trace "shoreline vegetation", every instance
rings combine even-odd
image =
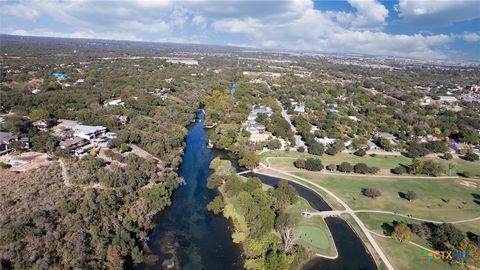
[[[313,210],[305,199],[299,197],[294,188],[289,185],[285,181],[281,181],[276,189],[262,183],[257,177],[248,178],[234,174],[229,161],[217,158],[212,161],[210,166],[213,172],[208,181],[208,188],[217,189],[220,194],[208,205],[208,209],[216,214],[221,214],[232,221],[234,226],[234,231],[232,235],[232,241],[241,245],[246,257],[244,267],[248,269],[299,269],[315,254],[329,258],[334,258],[338,256],[333,239],[323,218],[306,219],[302,217],[302,210]]]

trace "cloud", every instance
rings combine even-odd
[[[478,33],[460,34],[432,34],[420,31],[416,34],[408,35],[391,34],[384,32],[388,21],[389,10],[377,0],[347,0],[353,9],[349,11],[323,10],[315,9],[313,0],[285,0],[273,2],[269,0],[248,1],[238,0],[207,2],[207,0],[158,1],[154,0],[96,1],[83,0],[73,1],[49,0],[50,1],[22,0],[18,2],[0,2],[3,27],[1,31],[5,33],[31,35],[112,39],[226,44],[243,44],[248,46],[264,48],[378,54],[423,57],[448,57],[451,51],[449,47],[453,40],[460,38],[470,42],[478,41]],[[407,0],[400,0],[398,9],[403,19],[439,14],[443,14],[445,7],[435,1],[411,3]],[[454,0],[463,3],[466,1]]]
[[[480,34],[473,32],[465,32],[458,37],[460,38],[467,42],[476,42],[480,41]]]
[[[421,25],[440,26],[450,25],[452,23],[480,18],[480,3],[476,0],[404,0],[400,0],[397,8],[399,12],[399,16],[405,21],[409,23]]]
[[[388,11],[386,7],[380,3],[375,0],[347,0],[356,10],[356,17],[352,22],[352,26],[357,29],[361,29],[376,28],[386,25],[386,20],[388,16]]]

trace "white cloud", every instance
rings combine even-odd
[[[360,29],[377,28],[385,25],[388,16],[388,12],[387,8],[376,0],[348,0],[349,3],[357,10],[355,19],[353,20],[352,25],[355,28]]]
[[[480,34],[473,32],[464,32],[461,36],[461,37],[464,41],[471,42],[476,42],[480,41]]]
[[[480,18],[480,2],[476,0],[400,0],[398,6],[399,16],[409,23],[413,23],[421,25],[445,26],[456,22]]]
[[[460,38],[472,42],[478,41],[478,33],[461,34],[462,36],[430,34],[423,32],[413,35],[394,35],[382,32],[387,22],[389,14],[385,6],[377,0],[348,0],[354,11],[318,11],[311,0],[285,0],[273,2],[269,0],[246,1],[240,0],[207,2],[207,0],[158,1],[154,0],[96,1],[85,0],[73,1],[50,0],[46,1],[31,1],[23,0],[19,2],[0,2],[3,28],[3,33],[47,36],[164,41],[202,43],[240,43],[256,47],[322,51],[349,52],[406,56],[446,57],[445,51],[454,39]],[[403,19],[440,14],[444,14],[445,7],[438,3],[418,1],[413,4],[407,0],[400,0],[398,8]],[[47,20],[47,25],[33,24],[34,19],[39,22]],[[463,3],[466,1],[452,0]],[[222,37],[235,37],[230,39]]]

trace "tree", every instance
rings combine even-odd
[[[381,196],[382,195],[381,191],[376,188],[365,188],[361,190],[363,194],[364,195],[370,198],[376,198]]]
[[[426,148],[425,144],[413,143],[408,146],[406,154],[408,157],[413,158],[422,157],[429,154],[431,152]]]
[[[409,241],[411,241],[413,237],[413,235],[409,227],[404,223],[398,223],[394,228],[392,235],[393,238],[400,242]]]
[[[449,245],[458,246],[459,244],[465,237],[462,231],[461,231],[453,225],[448,223],[444,223],[437,226],[433,229],[431,239],[435,248],[439,250],[448,250]]]
[[[332,155],[332,156],[336,154],[337,153],[337,149],[333,147],[329,147],[325,153],[329,154],[327,155]]]
[[[446,153],[448,150],[448,144],[442,141],[431,141],[426,143],[426,147],[430,152],[437,153]]]
[[[405,195],[405,199],[407,199],[409,201],[415,200],[417,197],[417,196],[416,192],[409,190]]]
[[[300,145],[297,149],[297,151],[301,153],[305,152],[305,147],[301,146]]]
[[[364,163],[356,163],[358,164],[354,165],[354,172],[357,173],[364,174],[369,173],[369,169],[368,165],[367,165]]]
[[[378,145],[386,151],[392,151],[393,149],[393,145],[389,139],[382,137],[380,137],[377,143],[378,143]]]
[[[223,184],[223,180],[222,177],[221,177],[215,173],[211,174],[207,181],[207,188],[212,189],[213,189],[217,188]]]
[[[280,141],[281,140],[275,139],[273,140],[268,141],[267,146],[268,149],[273,150],[280,149],[282,145]]]
[[[297,168],[304,169],[305,167],[306,160],[301,158],[298,159],[294,161],[294,166]]]
[[[479,159],[479,155],[476,154],[472,152],[469,152],[465,154],[464,157],[465,161],[466,160],[474,162],[472,161],[478,161]]]
[[[411,225],[412,229],[411,227],[412,232],[419,236],[420,237],[426,237],[426,238],[430,236],[431,232],[430,228],[424,223],[418,224],[415,223]]]
[[[409,170],[411,174],[417,175],[418,174],[422,174],[424,170],[424,162],[422,160],[416,159],[414,157],[413,162],[410,166]]]
[[[280,180],[279,183],[278,187],[274,190],[273,194],[276,199],[276,200],[275,204],[277,209],[283,210],[285,209],[290,205],[294,204],[298,199],[298,194],[296,190],[293,186],[289,185],[287,181],[285,180]]]
[[[311,144],[308,149],[308,153],[315,155],[319,155],[319,156],[323,155],[324,151],[324,146],[322,144],[314,142],[314,143]]]
[[[305,167],[307,170],[314,171],[320,171],[323,169],[323,165],[321,161],[322,160],[312,158],[308,158],[305,163]]]
[[[442,175],[444,170],[443,169],[443,168],[439,162],[436,162],[432,160],[428,160],[424,162],[423,174],[425,174],[430,176],[434,176],[436,177]]]
[[[121,153],[127,152],[131,150],[131,148],[128,144],[124,143],[123,143],[119,145],[121,146],[120,147],[119,149]]]
[[[239,160],[239,165],[244,167],[250,170],[253,169],[258,166],[259,162],[259,158],[254,151],[245,151],[241,156],[241,157]]]
[[[346,162],[342,162],[341,164],[337,165],[337,170],[343,172],[348,173],[353,171],[353,167],[350,163]]]
[[[217,195],[207,206],[207,209],[215,214],[218,214],[223,211],[223,209],[225,206],[225,204],[221,195]]]
[[[354,155],[362,157],[366,155],[366,151],[363,149],[358,149],[358,150],[354,152]]]
[[[294,235],[294,223],[291,217],[291,216],[286,213],[281,212],[278,217],[277,217],[275,226],[277,231],[279,232],[282,238],[283,244],[283,248],[285,252],[289,252],[294,246],[296,241],[296,237]]]
[[[29,116],[32,121],[45,120],[49,118],[50,118],[50,114],[47,110],[41,109],[33,109],[29,115]]]

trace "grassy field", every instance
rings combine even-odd
[[[413,178],[403,179],[398,178],[366,177],[357,177],[335,176],[323,175],[310,172],[296,172],[295,175],[308,179],[313,182],[319,184],[333,192],[348,204],[352,209],[361,210],[370,209],[375,210],[396,211],[402,214],[410,214],[420,218],[444,221],[450,221],[473,218],[479,216],[480,212],[480,205],[474,202],[473,193],[480,194],[480,187],[466,187],[461,179],[417,179]],[[371,199],[361,194],[362,188],[375,187],[382,191],[382,196],[375,199]],[[406,192],[411,189],[417,193],[417,199],[410,202],[408,200],[401,198],[399,192]]]
[[[377,174],[384,175],[392,175],[389,169],[402,165],[406,166],[412,163],[412,159],[403,156],[387,155],[377,155],[373,157],[368,155],[363,157],[359,157],[352,154],[342,153],[332,156],[324,154],[323,156],[317,156],[306,153],[301,153],[294,151],[270,151],[262,154],[261,157],[263,162],[268,157],[278,157],[269,159],[272,166],[286,170],[296,170],[293,164],[294,160],[293,158],[319,158],[325,166],[332,163],[337,165],[345,161],[354,164],[362,162],[368,165],[380,168],[380,172]],[[480,174],[480,161],[472,162],[457,158],[449,161],[438,158],[424,158],[427,159],[434,159],[442,164],[444,168],[447,168],[448,163],[452,163],[455,166],[451,173],[453,176],[457,173],[461,173],[464,171],[469,171],[475,174]]]
[[[426,261],[423,255],[424,250],[411,244],[407,243],[401,243],[395,240],[391,239],[382,238],[377,236],[374,236],[375,239],[385,253],[389,260],[393,265],[395,269],[404,270],[410,269],[421,270],[429,270],[433,269],[438,270],[452,270],[469,269],[465,267],[461,267],[457,265],[451,265],[447,262],[440,260],[434,259],[429,262]]]
[[[306,209],[313,212],[313,210],[306,200],[300,197],[300,199],[293,205],[289,208],[288,212],[296,221],[296,225],[294,231],[298,243],[318,254],[333,257],[337,255],[336,247],[330,232],[324,220],[320,217],[304,218],[301,213]]]

